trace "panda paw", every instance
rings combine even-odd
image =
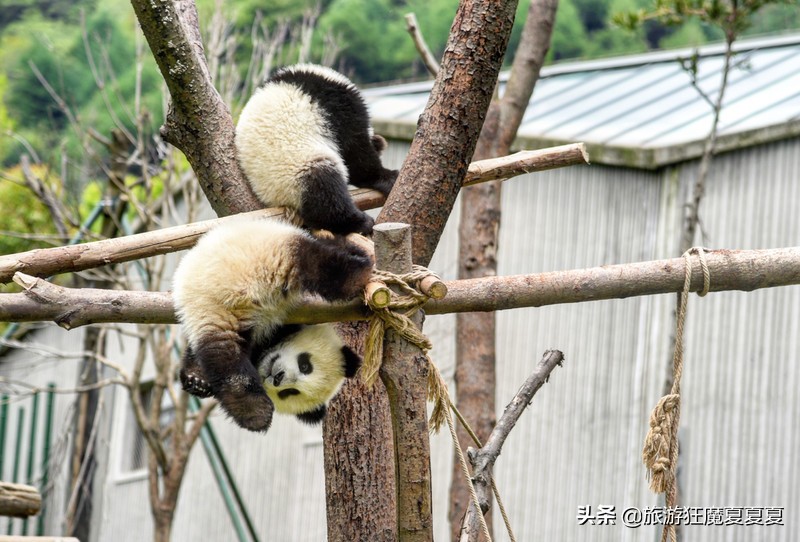
[[[242,386],[244,379],[233,377],[228,380],[217,396],[224,411],[241,427],[250,431],[259,432],[264,432],[268,430],[271,424],[274,410],[274,406],[259,382],[258,389],[254,389],[251,385]]]
[[[184,391],[194,396],[201,398],[211,397],[213,394],[210,383],[200,376],[181,369],[180,376],[181,383]]]

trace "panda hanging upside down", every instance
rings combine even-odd
[[[296,415],[303,421],[313,424],[322,420],[328,402],[337,392],[345,377],[354,376],[362,360],[343,343],[330,323],[303,327],[283,325],[289,310],[306,294],[317,294],[329,301],[350,299],[362,291],[371,275],[373,261],[363,250],[342,238],[319,239],[299,228],[273,219],[256,220],[240,218],[222,224],[203,236],[195,247],[184,256],[174,275],[173,292],[176,308],[187,342],[182,362],[181,379],[185,391],[200,396],[215,396],[227,414],[241,427],[254,431],[266,431],[270,426],[273,410]]]

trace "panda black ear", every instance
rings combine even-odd
[[[356,374],[362,363],[362,358],[351,349],[346,345],[341,348],[344,358],[345,378],[353,378]]]
[[[326,414],[327,410],[324,404],[316,409],[308,412],[297,414],[297,418],[302,422],[309,425],[317,425],[322,421]]]
[[[371,143],[374,149],[377,153],[381,153],[387,148],[388,144],[385,138],[377,134],[373,134],[371,137]]]

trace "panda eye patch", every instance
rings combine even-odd
[[[313,370],[313,366],[311,362],[309,353],[304,352],[304,353],[299,354],[297,359],[298,363],[298,368],[302,374],[310,374]]]

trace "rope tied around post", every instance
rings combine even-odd
[[[363,381],[368,386],[372,386],[378,377],[382,362],[384,337],[387,326],[422,350],[428,362],[427,399],[434,404],[428,425],[431,431],[438,432],[443,424],[447,423],[469,488],[472,501],[477,510],[481,510],[466,460],[460,447],[450,409],[456,412],[460,420],[474,437],[474,433],[457,410],[450,397],[448,387],[428,353],[432,347],[432,343],[417,327],[410,318],[431,298],[441,299],[447,294],[446,286],[433,272],[422,266],[412,264],[412,272],[405,274],[397,274],[381,270],[373,270],[373,275],[364,291],[364,300],[373,313],[369,320],[369,329],[366,340],[364,359],[361,371]],[[485,539],[491,542],[488,527],[481,512],[480,519]],[[503,508],[503,515],[510,533],[510,524]],[[499,498],[493,480],[492,485],[499,502]],[[388,287],[395,286],[395,291]]]
[[[446,295],[446,286],[433,272],[423,266],[413,265],[410,273],[396,274],[382,270],[373,270],[373,275],[364,293],[364,300],[373,313],[369,320],[369,330],[366,340],[362,377],[367,386],[372,386],[378,377],[383,357],[383,347],[385,331],[388,327],[422,350],[428,360],[429,369],[428,382],[428,400],[434,403],[433,411],[430,422],[432,429],[437,430],[445,420],[444,411],[447,407],[448,393],[446,387],[442,388],[442,380],[435,365],[428,354],[433,345],[426,335],[421,332],[410,318],[417,311],[431,298],[441,299]],[[398,291],[391,290],[388,286],[394,286]]]
[[[661,398],[651,414],[649,424],[650,428],[646,437],[642,453],[642,460],[647,469],[651,490],[656,493],[665,493],[666,506],[673,509],[677,503],[676,469],[678,460],[678,430],[680,422],[680,409],[681,405],[680,386],[683,368],[683,348],[684,330],[689,294],[691,290],[692,263],[691,254],[697,253],[703,275],[703,289],[697,294],[702,297],[710,291],[710,275],[704,249],[700,247],[693,247],[684,253],[685,269],[684,285],[680,295],[676,319],[676,333],[673,357],[673,380],[670,393]],[[662,542],[668,538],[673,542],[677,539],[675,525],[666,523],[662,536]]]

